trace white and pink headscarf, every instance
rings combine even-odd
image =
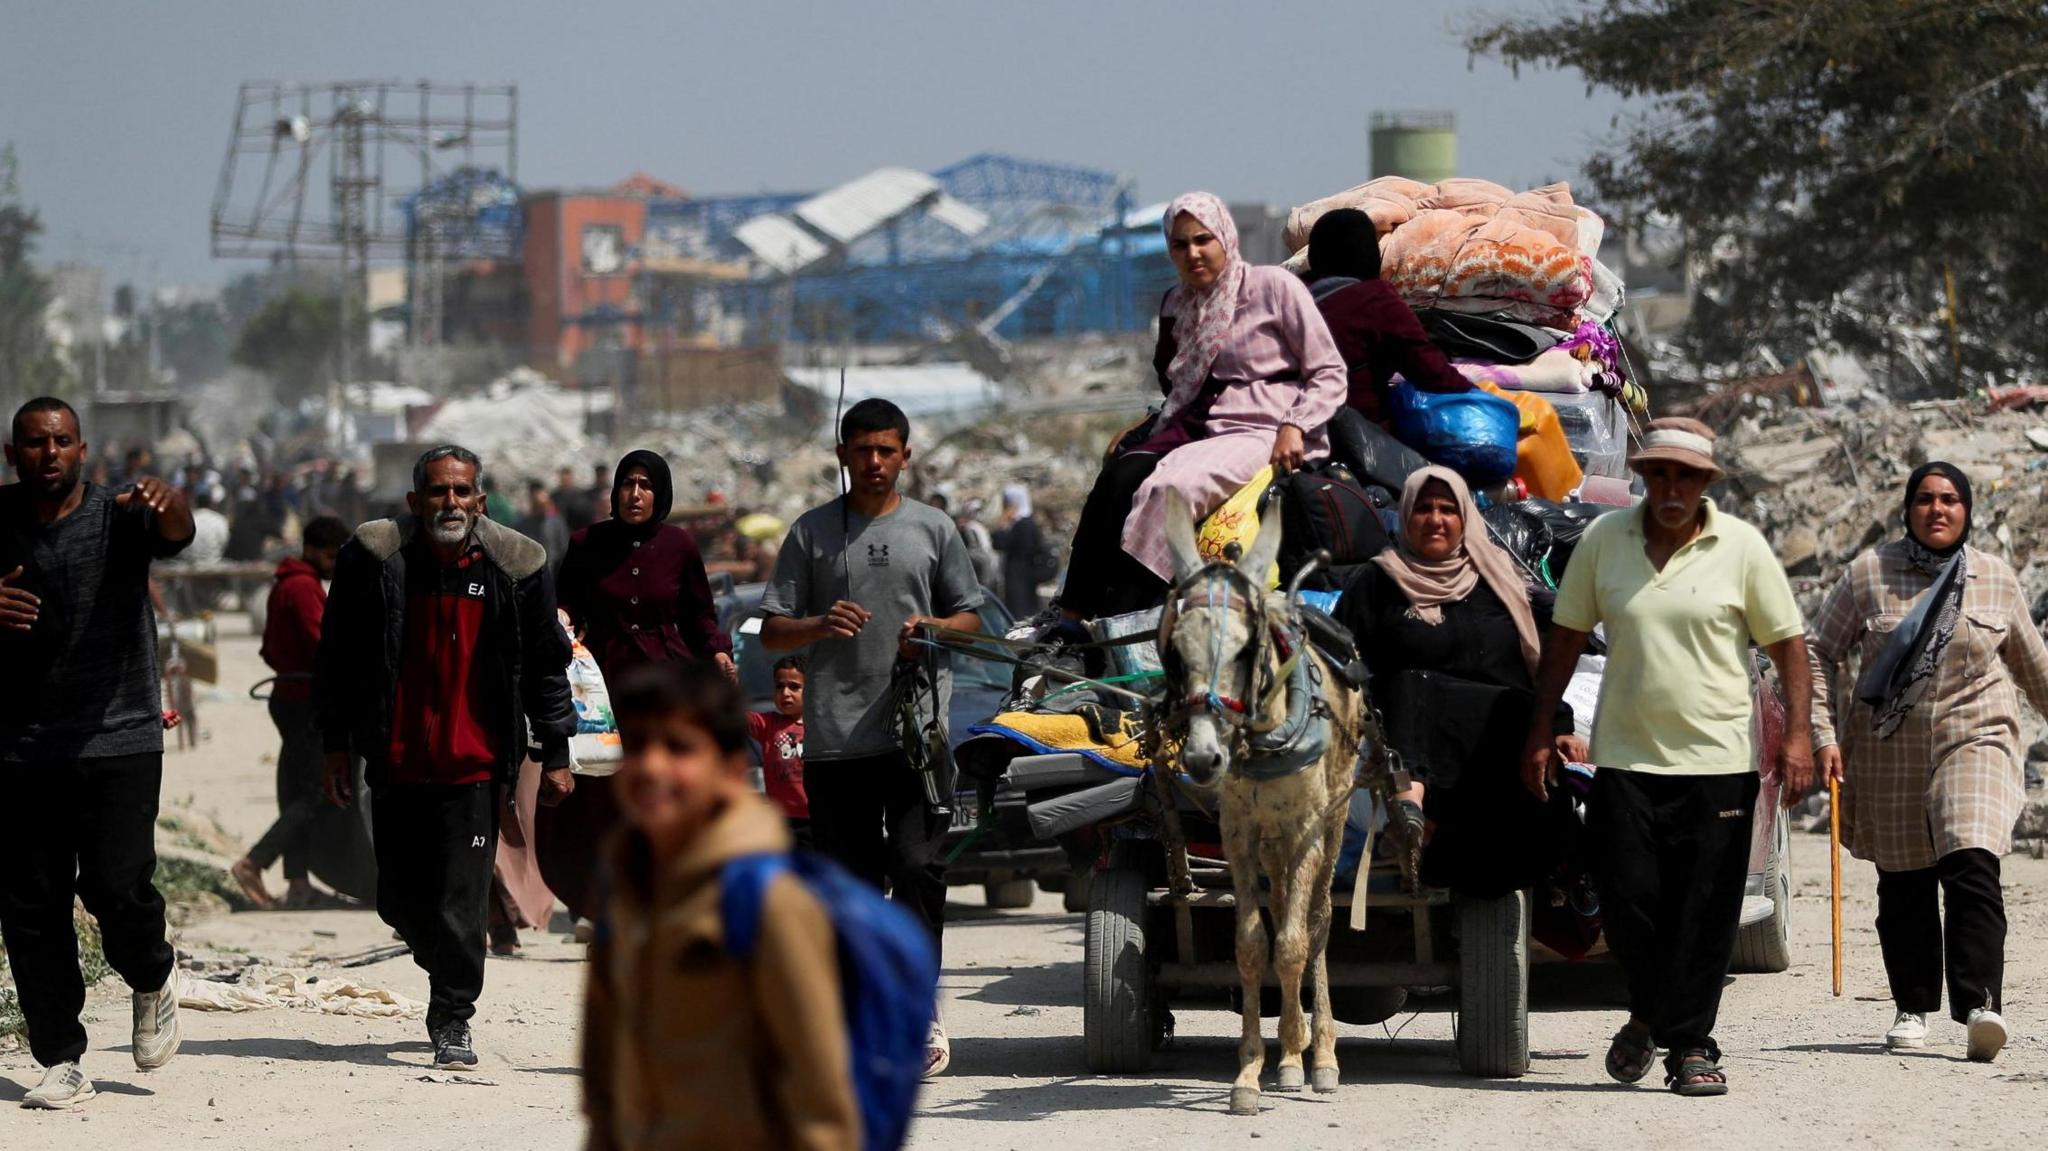
[[[1182,284],[1177,288],[1171,304],[1176,352],[1165,373],[1171,386],[1161,417],[1170,416],[1195,396],[1228,339],[1247,268],[1241,258],[1237,231],[1229,209],[1219,197],[1207,192],[1185,193],[1171,202],[1164,215],[1163,226],[1170,240],[1174,220],[1183,213],[1190,215],[1218,238],[1225,252],[1225,266],[1208,289],[1197,291]]]

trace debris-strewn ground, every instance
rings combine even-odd
[[[1735,1088],[1726,1100],[1682,1101],[1650,1086],[1611,1086],[1599,1067],[1606,1040],[1622,1020],[1611,969],[1539,971],[1532,1074],[1518,1081],[1470,1081],[1455,1071],[1451,1016],[1439,1012],[1341,1032],[1345,1086],[1335,1096],[1271,1096],[1256,1120],[1224,1114],[1236,1043],[1236,1018],[1217,1009],[1179,1009],[1177,1038],[1148,1076],[1096,1077],[1085,1071],[1081,1033],[1082,922],[1048,896],[1026,912],[987,912],[973,889],[951,908],[943,986],[955,1048],[953,1074],[928,1088],[912,1147],[934,1151],[1001,1151],[1013,1148],[1243,1147],[1251,1137],[1289,1147],[1577,1147],[1622,1140],[1631,1146],[2033,1146],[2048,1093],[2048,864],[2021,854],[2004,861],[2011,925],[2005,1002],[2015,1039],[2004,1060],[1989,1067],[1962,1062],[1960,1028],[1937,1019],[1928,1050],[1887,1055],[1874,1042],[1890,1021],[1874,930],[1874,879],[1868,866],[1845,860],[1849,965],[1845,998],[1829,997],[1826,836],[1794,837],[1793,970],[1782,975],[1736,977],[1728,987],[1720,1030]],[[0,1052],[0,1147],[82,1151],[128,1146],[268,1151],[283,1147],[383,1151],[499,1146],[548,1151],[582,1146],[576,1032],[583,967],[580,948],[557,936],[528,932],[524,958],[492,961],[476,1029],[484,1065],[463,1077],[431,1072],[420,1024],[282,1009],[231,1014],[187,1012],[184,1051],[166,1070],[141,1076],[129,1061],[127,996],[116,978],[95,989],[88,1010],[94,1046],[86,1061],[102,1093],[79,1114],[28,1113],[9,1107],[38,1077],[25,1052]],[[232,634],[222,644],[225,683],[199,706],[204,742],[167,757],[165,793],[183,828],[215,817],[239,845],[255,839],[271,817],[274,736],[262,707],[242,694],[261,673],[252,638]],[[425,998],[425,977],[403,956],[344,971],[322,961],[390,944],[390,933],[368,909],[262,913],[217,911],[180,929],[180,946],[215,969],[255,960]]]
[[[1766,532],[1811,608],[1850,559],[1870,545],[1899,535],[1903,483],[1916,465],[1943,459],[1960,467],[1972,481],[1976,506],[1971,543],[2013,563],[2032,599],[2048,586],[2048,451],[2029,441],[2029,431],[2048,439],[2048,415],[2032,411],[1990,412],[1980,400],[1854,409],[1782,409],[1765,417],[1751,416],[1726,434],[1739,462],[1730,480],[1738,498],[1732,507]]]

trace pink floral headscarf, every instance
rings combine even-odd
[[[1219,197],[1207,192],[1191,192],[1172,200],[1164,215],[1163,228],[1170,236],[1174,220],[1183,212],[1191,216],[1218,237],[1225,252],[1225,265],[1210,288],[1198,292],[1182,285],[1176,289],[1172,307],[1176,353],[1166,371],[1171,388],[1162,415],[1170,415],[1194,397],[1227,340],[1247,271],[1240,254],[1239,239],[1232,215]]]

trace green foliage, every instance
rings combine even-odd
[[[333,376],[339,345],[340,319],[339,297],[318,295],[294,288],[263,306],[244,326],[233,350],[234,362],[269,374],[277,388],[279,401],[290,406],[321,393]]]
[[[1750,0],[1587,0],[1542,16],[1495,19],[1469,32],[1468,48],[1511,64],[1575,68],[1593,85],[1642,102],[1647,110],[1617,122],[1618,136],[1588,164],[1587,174],[1609,212],[1666,212],[1682,223],[1693,255],[1703,260],[1705,294],[1688,333],[1695,352],[1709,362],[1745,364],[1758,345],[1771,345],[1788,360],[1819,340],[1934,365],[1934,380],[1952,383],[1950,317],[1959,329],[1956,349],[1972,375],[2040,369],[2048,355],[2048,217],[2038,207],[2048,176],[2048,12],[2041,4],[1971,0]]]
[[[187,905],[211,903],[216,897],[233,910],[247,910],[252,906],[225,870],[182,858],[165,858],[159,857],[154,882],[167,904],[174,908]]]
[[[38,393],[62,391],[69,380],[64,363],[46,336],[45,314],[51,298],[48,282],[29,262],[43,227],[39,215],[19,200],[16,157],[11,146],[0,146],[0,400],[24,399]]]

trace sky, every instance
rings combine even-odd
[[[1573,178],[1624,106],[1610,93],[1590,94],[1576,73],[1522,72],[1467,57],[1456,32],[1485,13],[1532,14],[1553,0],[1307,0],[1236,4],[1139,0],[744,0],[715,5],[678,0],[498,0],[490,4],[405,0],[294,3],[287,0],[0,0],[0,142],[15,145],[22,193],[47,224],[39,259],[99,264],[112,282],[213,287],[253,264],[210,257],[207,221],[241,81],[379,79],[519,85],[519,182],[527,188],[606,186],[638,170],[700,194],[818,190],[888,164],[930,170],[985,150],[1111,171],[1134,180],[1140,204],[1201,187],[1233,200],[1295,205],[1369,178],[1368,118],[1374,110],[1449,109],[1458,113],[1461,173],[1518,185]]]

